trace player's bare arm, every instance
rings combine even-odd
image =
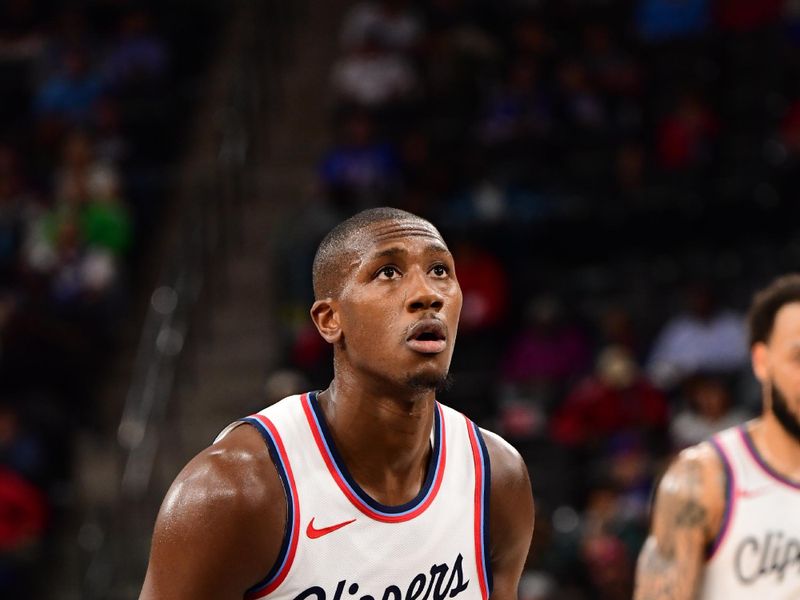
[[[501,438],[493,433],[482,430],[491,463],[490,524],[490,562],[493,578],[492,600],[516,600],[518,585],[530,547],[534,524],[534,508],[530,481],[527,468],[522,458],[516,450]]]
[[[244,425],[236,428],[223,439],[201,453],[186,466],[168,491],[156,522],[148,568],[140,600],[241,600],[245,591],[266,576],[279,553],[286,520],[286,502],[281,482],[261,436],[254,428]]]
[[[724,472],[720,460],[712,446],[706,443],[683,451],[669,468],[659,484],[655,501],[650,534],[639,557],[636,578],[635,600],[690,600],[696,597],[709,543],[713,542],[721,525],[724,512]]]

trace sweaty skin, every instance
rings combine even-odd
[[[452,258],[438,231],[425,221],[406,219],[377,222],[355,235],[351,242],[353,250],[342,274],[344,282],[336,296],[317,300],[310,312],[322,337],[334,346],[334,381],[318,398],[333,438],[352,476],[366,492],[383,504],[398,505],[413,499],[422,486],[429,457],[436,384],[446,377],[453,349],[462,299]],[[164,499],[156,524],[141,600],[241,600],[245,591],[267,575],[278,555],[286,523],[287,507],[281,482],[258,431],[247,425],[235,428],[227,436],[195,457],[178,476]],[[491,462],[490,521],[490,558],[493,577],[492,600],[514,600],[517,596],[517,588],[532,537],[534,510],[528,471],[518,452],[495,434],[483,432]],[[421,320],[435,320],[445,335],[444,348],[424,351],[408,342],[410,329]]]
[[[651,531],[640,556],[637,568],[635,600],[690,600],[695,598],[700,586],[708,545],[714,541],[721,527],[725,506],[725,475],[720,459],[707,442],[682,452],[660,482],[654,506]],[[762,416],[748,424],[748,431],[759,453],[777,472],[794,481],[800,481],[800,441],[788,433],[772,412],[772,389],[776,385],[785,397],[788,410],[796,421],[800,418],[800,303],[792,302],[779,309],[775,316],[772,332],[767,342],[755,343],[751,350],[752,368],[762,387],[764,408]]]

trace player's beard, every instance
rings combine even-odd
[[[800,421],[796,415],[792,414],[788,406],[785,395],[781,392],[774,380],[770,380],[771,409],[775,417],[786,433],[800,443]]]
[[[442,374],[428,374],[412,375],[407,379],[407,383],[410,388],[421,391],[434,390],[437,395],[441,394],[449,390],[452,384],[452,376],[448,373]]]

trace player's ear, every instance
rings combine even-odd
[[[327,343],[334,344],[341,340],[342,333],[339,321],[339,316],[336,310],[332,299],[328,298],[315,301],[310,310],[311,318],[320,334]]]
[[[769,380],[768,357],[768,349],[765,343],[761,342],[756,342],[751,349],[751,361],[753,370],[756,377],[762,384]]]

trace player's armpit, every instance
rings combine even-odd
[[[696,596],[705,560],[705,551],[719,529],[724,509],[724,476],[718,458],[710,447],[702,445],[684,451],[670,467],[659,484],[654,507],[650,534],[641,552],[637,566],[635,600],[692,600]]]
[[[279,477],[261,437],[251,426],[240,426],[228,434],[224,439],[196,456],[178,476],[165,497],[156,522],[148,568],[140,600],[241,600],[245,591],[266,576],[279,553],[286,519],[286,503]]]
[[[496,434],[481,430],[490,457],[491,471],[489,556],[493,582],[491,600],[516,600],[519,582],[530,547],[534,524],[534,507],[530,481],[527,468],[522,458],[516,450]]]

